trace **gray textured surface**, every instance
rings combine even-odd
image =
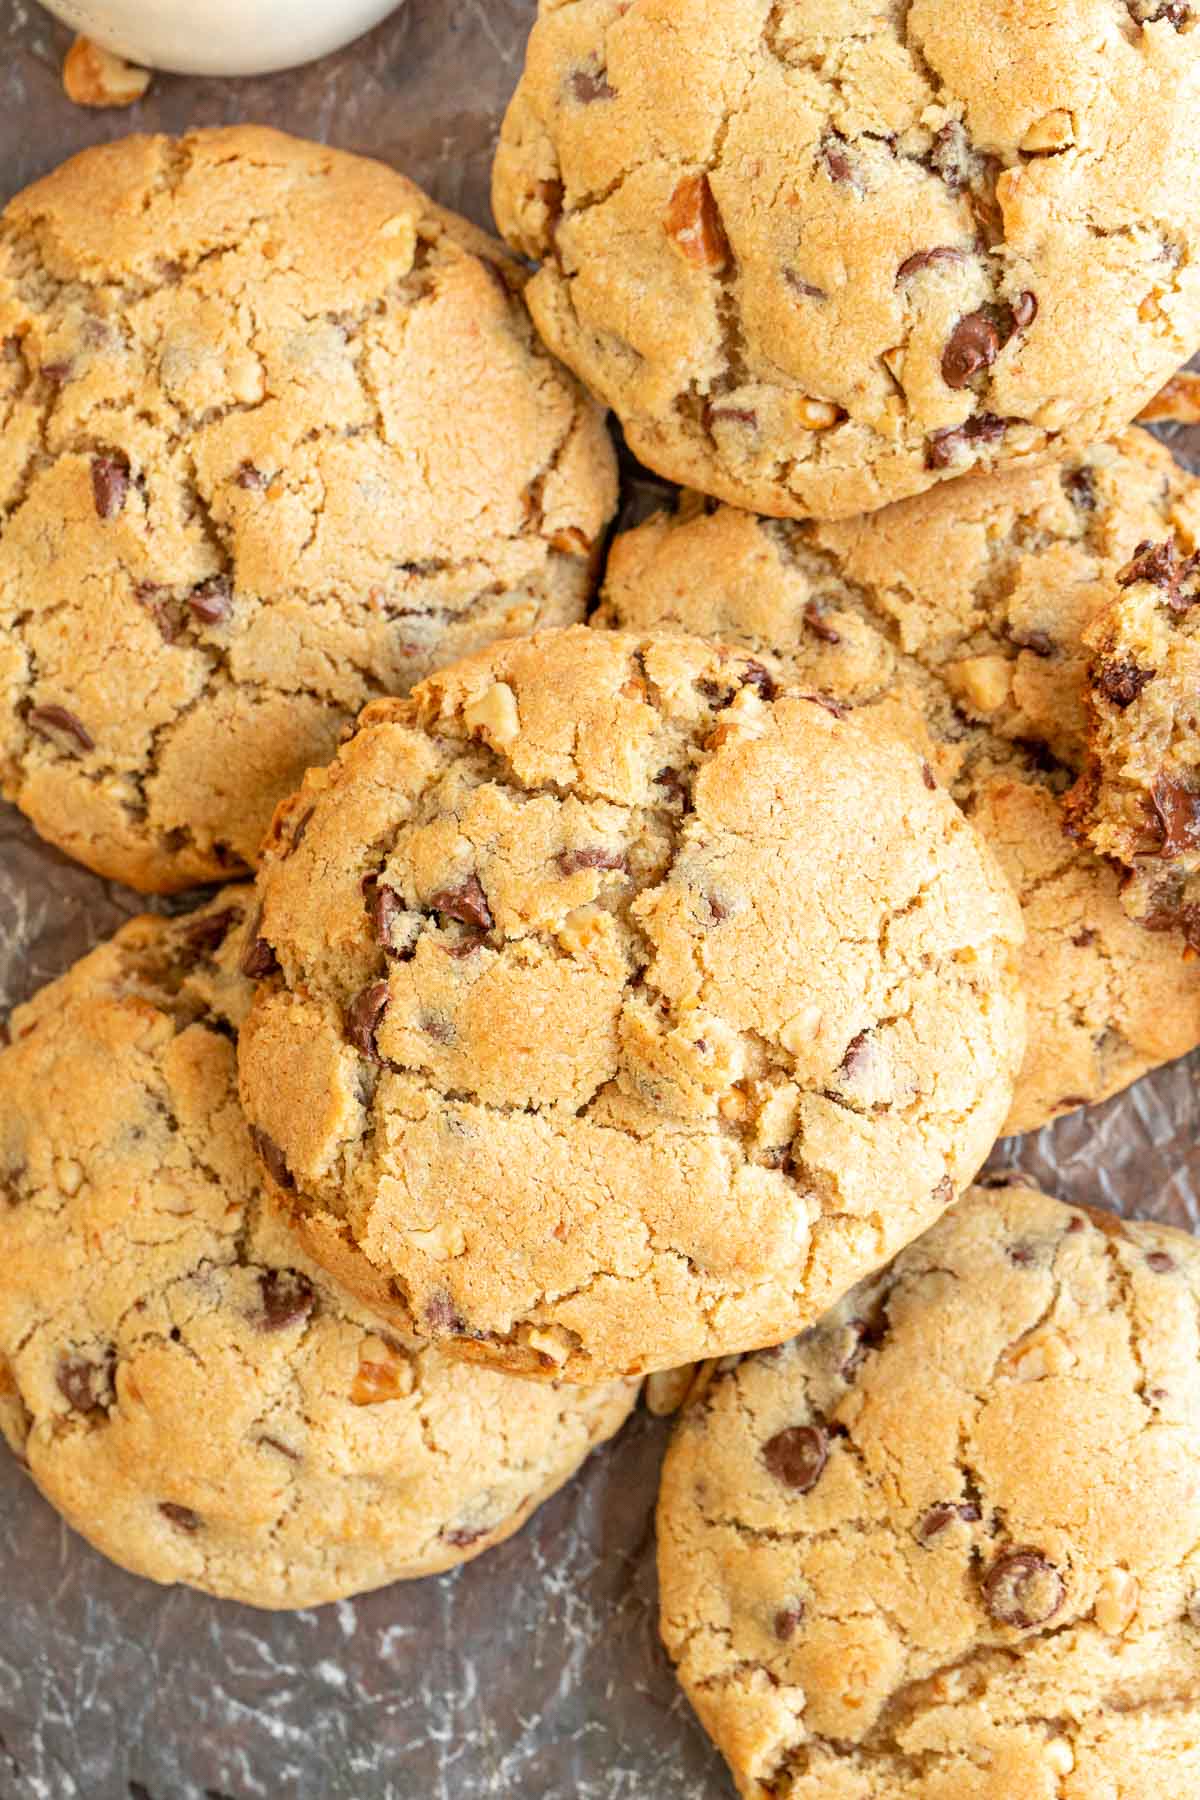
[[[385,1800],[686,1800],[720,1800],[732,1791],[676,1689],[655,1639],[651,1513],[664,1431],[643,1414],[516,1538],[465,1570],[309,1613],[269,1616],[141,1582],[110,1566],[60,1525],[11,1460],[0,1453],[0,1800]],[[486,223],[487,170],[499,114],[516,77],[534,0],[412,0],[360,45],[305,72],[237,84],[157,80],[146,102],[129,113],[84,114],[64,101],[57,73],[67,37],[31,4],[0,0],[0,182],[6,195],[84,144],[131,130],[259,118],[375,154],[405,169],[443,201]],[[999,1151],[996,1163],[1015,1163],[1067,1198],[1092,1199],[1187,1225],[1200,1221],[1200,1059],[1191,1058],[1102,1108]],[[0,1012],[33,990],[140,904],[39,845],[11,811],[0,807]]]

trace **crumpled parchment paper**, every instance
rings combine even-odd
[[[659,1460],[668,1428],[643,1413],[514,1539],[465,1569],[311,1612],[269,1616],[184,1590],[162,1590],[113,1568],[58,1522],[12,1459],[0,1451],[0,1800],[466,1800],[721,1800],[733,1790],[676,1686],[656,1639],[652,1516]],[[308,70],[236,84],[156,78],[146,101],[127,112],[85,113],[65,101],[58,76],[68,36],[26,0],[0,0],[0,186],[5,197],[82,146],[127,132],[253,118],[374,154],[408,172],[443,202],[488,223],[488,169],[501,112],[518,73],[535,0],[409,0],[369,38]],[[1200,1057],[1191,1057],[1105,1105],[998,1148],[993,1167],[1016,1166],[1065,1199],[1091,1200],[1194,1228],[1200,1220]],[[33,991],[144,903],[43,847],[13,811],[0,806],[0,1013]],[[1175,432],[1177,452],[1200,463],[1200,431]],[[633,483],[629,510],[643,511],[653,483]]]

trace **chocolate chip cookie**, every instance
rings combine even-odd
[[[173,140],[141,137],[87,151],[10,202],[0,225],[0,783],[44,836],[96,870],[145,890],[172,890],[253,864],[274,805],[334,749],[344,726],[370,696],[403,691],[437,664],[498,636],[580,617],[591,583],[597,542],[614,503],[614,462],[600,411],[539,345],[521,299],[523,276],[496,246],[383,165],[241,125]]]
[[[664,1466],[658,1518],[663,1637],[690,1700],[731,1765],[744,1800],[1138,1800],[1200,1792],[1200,1329],[1200,1249],[1186,1234],[1066,1207],[1030,1190],[974,1191],[882,1274],[853,1291],[809,1334],[715,1375],[700,1401],[684,1410]]]
[[[1062,1112],[1106,1097],[1200,1041],[1200,963],[1181,966],[1179,938],[1147,936],[1122,909],[1119,871],[1064,831],[1063,797],[1088,759],[1086,626],[1112,595],[1112,582],[1141,539],[1179,531],[1190,542],[1200,525],[1200,486],[1145,432],[1134,430],[1055,467],[980,475],[852,521],[824,524],[782,523],[688,499],[677,518],[658,517],[613,544],[599,621],[634,629],[689,630],[739,643],[792,678],[885,719],[920,748],[934,777],[948,785],[994,850],[1023,902],[1026,928],[1025,975],[1029,1001],[1029,1047],[1007,1129],[1034,1129]]]
[[[1117,577],[1117,595],[1082,634],[1091,659],[1092,758],[1068,801],[1069,816],[1094,847],[1130,870],[1121,897],[1130,914],[1149,929],[1179,932],[1190,949],[1200,953],[1200,559],[1168,540],[1144,546]]]
[[[494,168],[494,210],[507,239],[542,265],[528,296],[543,339],[618,412],[633,450],[657,472],[733,502],[778,516],[849,517],[979,467],[1052,459],[1126,425],[1200,339],[1200,32],[1191,0],[1034,0],[815,5],[805,0],[543,0]]]
[[[1007,1108],[1025,1037],[1017,977],[1019,909],[991,857],[948,796],[928,786],[920,759],[811,691],[778,689],[761,660],[687,637],[653,639],[576,627],[497,645],[427,679],[409,700],[373,703],[353,740],[278,813],[261,872],[260,989],[239,1043],[243,1098],[275,1188],[309,1252],[398,1327],[518,1373],[584,1380],[639,1373],[782,1338],[935,1218],[985,1157]]]
[[[190,917],[136,919],[11,1017],[11,1045],[0,1052],[0,1426],[48,1500],[101,1551],[136,1573],[269,1608],[311,1605],[465,1561],[511,1534],[627,1416],[635,1391],[625,1383],[591,1390],[516,1382],[405,1342],[332,1287],[263,1202],[254,1155],[237,1101],[234,1040],[248,1001],[246,918],[251,890],[231,887]]]

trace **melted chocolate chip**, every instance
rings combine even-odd
[[[1182,30],[1193,16],[1192,7],[1186,0],[1126,0],[1127,9],[1135,22],[1142,26],[1152,23],[1169,22],[1177,32]]]
[[[1016,1267],[1030,1267],[1035,1265],[1037,1261],[1036,1252],[1031,1245],[1024,1243],[1017,1243],[1008,1246],[1006,1253],[1010,1262]]]
[[[185,1506],[170,1502],[164,1502],[159,1504],[159,1512],[176,1528],[191,1535],[200,1529],[202,1520],[196,1512]]]
[[[256,1126],[250,1126],[250,1135],[255,1152],[276,1184],[287,1191],[295,1188],[295,1181],[288,1168],[283,1152],[273,1139]]]
[[[795,1601],[777,1611],[774,1616],[773,1625],[775,1636],[782,1642],[789,1642],[795,1637],[805,1618],[805,1608],[803,1602]]]
[[[1152,803],[1163,831],[1160,854],[1166,857],[1175,857],[1200,848],[1200,790],[1167,775],[1160,775],[1155,779],[1151,791]]]
[[[616,870],[627,872],[627,861],[623,854],[598,847],[559,852],[555,860],[560,873],[566,878],[583,869]]]
[[[993,366],[1001,346],[1000,332],[995,322],[985,310],[979,310],[960,318],[944,349],[941,362],[942,377],[951,389],[965,388],[973,378]]]
[[[56,1371],[57,1386],[73,1411],[85,1415],[108,1410],[115,1400],[116,1350],[110,1347],[101,1361],[75,1356],[61,1356]]]
[[[91,465],[91,482],[95,511],[101,520],[108,521],[117,516],[123,509],[130,484],[130,470],[127,458],[118,453],[105,453],[93,457]]]
[[[50,738],[59,733],[65,734],[74,740],[83,751],[90,751],[95,747],[93,738],[81,721],[63,706],[56,704],[49,704],[32,707],[27,716],[27,723],[40,735]]]
[[[970,144],[963,126],[957,121],[951,121],[939,129],[935,135],[926,159],[931,170],[954,192],[964,185],[964,172],[971,156]]]
[[[979,1522],[981,1516],[980,1509],[972,1503],[954,1503],[944,1502],[933,1505],[925,1514],[917,1525],[917,1537],[922,1544],[927,1544],[958,1518],[967,1523]]]
[[[301,846],[315,813],[315,804],[307,809],[293,829],[287,853],[292,854]]]
[[[770,702],[777,696],[777,685],[766,667],[754,659],[749,659],[744,667],[742,685],[754,688],[765,702]]]
[[[758,414],[754,409],[729,405],[709,405],[705,407],[704,417],[706,428],[718,422],[729,422],[743,425],[750,429],[755,429],[758,424]]]
[[[1122,710],[1132,705],[1155,675],[1156,671],[1144,669],[1129,661],[1119,663],[1105,663],[1100,665],[1093,678],[1093,687],[1112,704]]]
[[[839,644],[842,640],[838,631],[827,622],[826,610],[813,600],[806,605],[804,612],[804,620],[807,627],[818,640],[831,645]]]
[[[917,273],[927,268],[955,264],[965,260],[966,254],[963,250],[947,246],[937,246],[926,250],[918,251],[904,260],[898,268],[895,279],[897,287]]]
[[[476,1544],[489,1534],[490,1527],[456,1526],[443,1529],[441,1535],[446,1542],[455,1547],[466,1548]]]
[[[1093,929],[1085,927],[1071,937],[1071,942],[1075,947],[1088,948],[1096,942],[1098,933]]]
[[[236,909],[229,908],[188,921],[182,932],[183,941],[188,951],[196,958],[209,958],[221,947],[230,929],[237,921],[240,916]]]
[[[232,607],[231,587],[227,577],[213,577],[198,585],[188,597],[187,604],[194,617],[203,624],[214,625],[221,623],[229,617]]]
[[[1095,480],[1093,470],[1088,466],[1083,466],[1063,475],[1064,485],[1073,503],[1082,509],[1089,511],[1094,510],[1096,499]]]
[[[1147,1265],[1154,1273],[1163,1274],[1173,1272],[1176,1267],[1175,1259],[1164,1251],[1152,1251],[1146,1254],[1145,1260]]]
[[[466,1328],[465,1321],[455,1307],[451,1297],[445,1292],[434,1296],[427,1305],[425,1312],[426,1323],[430,1331],[435,1334],[462,1334]]]
[[[936,791],[938,784],[935,776],[929,764],[923,761],[921,767],[922,777],[925,787],[931,791]]]
[[[386,949],[390,947],[392,930],[400,913],[404,910],[402,898],[392,887],[372,879],[371,886],[365,890],[368,914],[376,942]]]
[[[783,270],[784,279],[792,290],[803,297],[823,300],[827,298],[826,291],[806,281],[792,269],[787,268]]]
[[[492,930],[494,922],[485,893],[477,876],[473,873],[455,888],[439,890],[429,897],[430,908],[449,917],[485,931]]]
[[[686,779],[679,771],[666,766],[653,777],[655,785],[665,788],[670,798],[679,800],[686,808],[690,801],[690,793]]]
[[[853,184],[855,180],[854,170],[847,152],[846,140],[834,132],[823,138],[820,148],[821,159],[830,178],[836,184]]]
[[[815,1425],[789,1427],[769,1439],[763,1446],[762,1458],[771,1474],[783,1485],[800,1493],[808,1493],[815,1487],[825,1468],[828,1458],[828,1439],[822,1427]]]
[[[255,1321],[259,1329],[265,1332],[277,1332],[307,1318],[317,1302],[312,1282],[303,1272],[292,1269],[270,1269],[260,1272],[259,1279],[261,1309]]]
[[[584,105],[616,98],[616,91],[607,80],[607,71],[596,66],[579,69],[573,72],[570,81],[571,89],[575,100]]]
[[[731,703],[734,696],[734,690],[710,678],[701,678],[696,683],[696,688],[705,698],[713,709],[718,711],[723,710]]]
[[[954,464],[961,449],[974,444],[995,442],[1005,434],[1006,422],[994,414],[984,412],[975,415],[959,426],[944,428],[929,435],[926,446],[926,463],[930,469],[948,468]]]
[[[263,490],[268,484],[268,477],[259,469],[249,461],[243,461],[236,473],[234,478],[237,485],[246,490]]]
[[[256,934],[257,926],[261,921],[260,913],[255,932],[248,937],[239,965],[241,974],[250,980],[260,980],[276,972],[280,966],[274,950],[267,938]]]
[[[817,693],[804,693],[797,697],[823,709],[839,720],[845,720],[849,714],[849,708],[828,695]]]
[[[1042,658],[1049,658],[1054,654],[1055,646],[1053,639],[1044,631],[1035,629],[1019,637],[1014,637],[1013,641],[1019,648],[1028,650]]]
[[[1011,304],[1011,313],[1015,328],[1025,330],[1034,322],[1038,311],[1038,300],[1031,291],[1025,290]]]
[[[1004,1553],[994,1561],[983,1581],[983,1597],[987,1610],[998,1623],[1024,1630],[1046,1623],[1060,1611],[1066,1596],[1065,1584],[1059,1571],[1041,1552],[1031,1549],[1015,1549]]]
[[[850,1042],[836,1072],[851,1082],[866,1070],[872,1059],[872,1052],[869,1041],[869,1032],[866,1030],[859,1032]]]
[[[381,1061],[375,1037],[388,1004],[389,993],[387,980],[380,980],[369,985],[360,992],[347,1010],[345,1024],[347,1040],[364,1055],[377,1062]]]
[[[71,378],[73,371],[73,363],[66,359],[60,359],[42,366],[41,373],[46,382],[57,391]]]

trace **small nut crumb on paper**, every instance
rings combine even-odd
[[[83,36],[78,36],[68,51],[63,66],[63,86],[68,98],[78,105],[96,108],[130,106],[145,95],[151,80],[150,71],[129,63]]]

